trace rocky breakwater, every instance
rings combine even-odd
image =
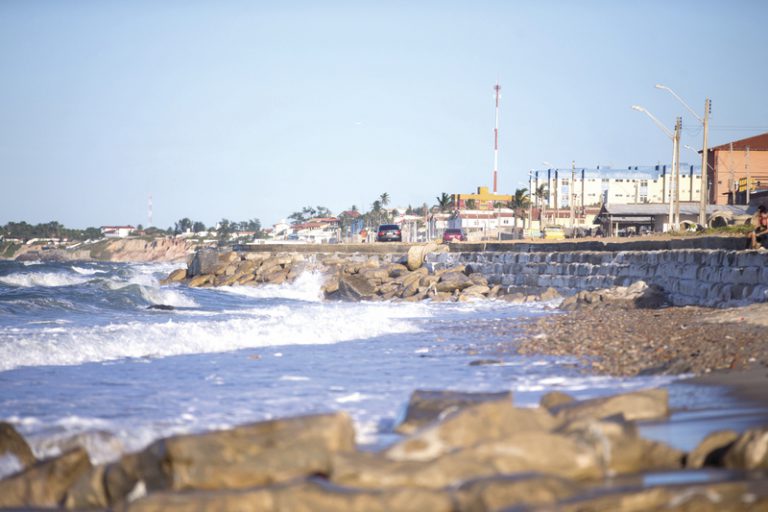
[[[490,298],[499,298],[513,302],[525,302],[554,299],[560,296],[554,288],[521,291],[497,284],[492,286],[483,274],[472,271],[470,266],[462,264],[435,269],[424,265],[427,254],[447,252],[447,246],[430,243],[411,247],[406,255],[381,253],[377,254],[334,253],[326,254],[246,252],[220,252],[210,249],[199,250],[191,257],[186,269],[176,269],[162,284],[183,283],[191,287],[228,286],[256,286],[264,284],[280,284],[292,282],[304,272],[318,272],[324,276],[323,292],[325,299],[354,301],[365,300],[373,301],[386,300],[419,301],[429,299],[435,301],[467,301]]]
[[[415,391],[411,398],[405,420],[397,429],[405,433],[400,440],[380,451],[361,451],[355,444],[355,429],[349,416],[342,411],[254,423],[226,430],[175,436],[155,441],[140,452],[126,454],[109,464],[92,465],[85,450],[79,447],[52,459],[32,463],[0,481],[0,507],[59,507],[73,510],[176,511],[426,511],[567,510],[658,511],[755,511],[768,509],[768,428],[755,428],[740,434],[729,431],[711,433],[690,454],[639,435],[637,425],[644,421],[663,421],[670,414],[666,390],[657,389],[580,401],[560,392],[545,395],[537,408],[515,408],[511,393],[458,393],[447,391]],[[25,441],[11,428],[0,429],[0,456],[24,456],[19,444]]]
[[[427,261],[431,268],[438,269],[464,264],[474,273],[480,273],[492,284],[516,287],[555,288],[566,294],[615,286],[627,286],[641,280],[664,289],[673,305],[692,305],[721,307],[742,305],[768,300],[768,251],[710,249],[621,250],[621,244],[615,244],[603,250],[583,250],[578,246],[568,251],[569,243],[558,249],[556,244],[541,246],[519,244],[507,246],[495,245],[492,250],[456,252],[428,255]],[[634,246],[627,243],[627,249]]]

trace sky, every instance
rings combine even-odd
[[[468,193],[493,182],[494,83],[501,84],[499,143],[499,194],[527,187],[529,170],[550,167],[622,167],[670,163],[672,141],[632,104],[642,105],[671,130],[676,116],[683,116],[682,143],[701,149],[702,125],[668,92],[654,88],[658,82],[671,88],[701,116],[707,96],[713,100],[709,147],[768,131],[767,1],[618,1],[364,1],[0,0],[0,223],[27,221],[32,224],[57,221],[70,228],[148,224],[148,197],[153,197],[153,225],[165,229],[184,217],[211,225],[222,219],[241,221],[258,218],[265,228],[307,205],[328,207],[336,214],[354,205],[365,211],[385,191],[394,206],[433,204],[440,193]],[[697,163],[701,157],[683,148],[681,161]]]

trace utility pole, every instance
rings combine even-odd
[[[733,163],[733,146],[732,141],[729,145],[729,170],[730,184],[731,200],[731,204],[736,204],[736,200],[738,189],[737,183],[735,179],[735,175]]]
[[[709,98],[706,98],[703,119],[703,140],[701,174],[699,219],[698,222],[700,226],[706,226],[706,209],[709,202],[708,181],[708,121],[711,111],[711,102]]]
[[[498,82],[494,87],[495,95],[495,117],[494,140],[494,158],[493,181],[493,193],[497,194],[497,184],[498,162],[498,143],[499,121],[499,110],[500,90],[501,88]]]
[[[680,222],[680,142],[680,138],[682,126],[682,117],[677,117],[675,126],[674,139],[674,149],[675,153],[674,158],[675,186],[675,214],[674,225],[676,230],[679,230]]]
[[[749,205],[750,199],[750,190],[751,186],[749,162],[750,148],[749,146],[746,146],[745,151],[745,163],[746,185],[746,205]]]
[[[529,170],[529,199],[528,224],[529,238],[533,238],[532,224],[533,202],[533,183],[532,170]]]
[[[569,196],[570,218],[570,226],[572,231],[571,235],[573,238],[573,231],[575,227],[575,161],[572,160],[572,166],[571,179],[569,185]]]

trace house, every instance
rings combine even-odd
[[[648,232],[662,232],[669,222],[669,205],[657,204],[604,204],[594,221],[600,228],[605,236],[614,236],[628,234],[640,234]],[[739,205],[707,205],[708,225],[718,225],[745,222],[750,216],[747,211],[747,206]],[[697,224],[700,206],[698,202],[680,202],[680,219],[681,229],[693,229]]]
[[[709,202],[722,205],[729,204],[749,204],[751,193],[761,190],[768,190],[768,132],[759,135],[726,143],[708,149],[707,158],[710,177]]]
[[[339,239],[339,222],[337,218],[332,217],[326,218],[315,218],[303,223],[295,224],[291,226],[292,233],[287,239],[299,240],[309,243],[338,243]]]
[[[129,226],[102,226],[100,229],[103,236],[107,238],[124,238],[129,236],[136,228],[132,226],[128,225]]]

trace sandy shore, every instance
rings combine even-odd
[[[768,304],[758,304],[747,307],[722,310],[697,307],[677,307],[657,309],[630,309],[617,306],[606,306],[587,308],[528,321],[520,326],[523,331],[522,341],[517,348],[520,354],[572,355],[580,358],[587,368],[596,373],[624,376],[647,374],[686,374],[706,375],[716,371],[761,368],[768,370],[768,343],[764,342],[768,323]]]

